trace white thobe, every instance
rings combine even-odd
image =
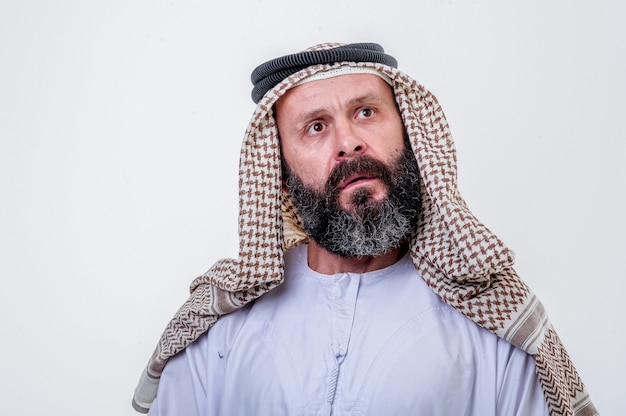
[[[414,268],[408,255],[392,266],[372,272],[323,275],[315,272],[307,266],[306,245],[285,253],[285,282],[244,308],[221,318],[210,331],[169,361],[162,375],[157,396],[149,416],[328,415],[386,415],[510,416],[548,415],[544,397],[536,376],[533,357],[479,326],[440,300],[426,285]]]

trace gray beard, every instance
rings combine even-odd
[[[374,158],[363,156],[344,162],[333,169],[323,191],[316,191],[305,186],[299,177],[298,178],[283,161],[283,170],[286,184],[302,222],[303,229],[311,239],[328,251],[343,257],[354,258],[377,256],[399,247],[407,241],[415,229],[421,208],[421,199],[418,164],[407,141],[404,151],[390,167]],[[387,188],[387,197],[381,201],[372,201],[369,190],[363,188],[355,191],[350,199],[355,208],[351,213],[339,207],[339,194],[338,187],[347,177],[357,173],[372,174],[383,182]]]

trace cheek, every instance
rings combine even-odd
[[[324,158],[322,151],[318,150],[298,149],[285,149],[283,156],[290,167],[295,174],[308,185],[315,184],[324,183],[328,175],[329,165],[327,159]]]
[[[394,137],[394,139],[390,139],[385,145],[384,152],[385,156],[383,160],[385,161],[387,165],[394,162],[401,156],[405,149],[405,145],[403,135],[400,141],[396,139],[395,140],[395,136],[386,136],[389,137]]]
[[[322,171],[322,163],[320,159],[316,159],[307,154],[306,156],[295,154],[289,154],[291,155],[284,154],[283,157],[284,157],[292,172],[294,174],[308,187],[319,190],[324,188],[326,180]]]
[[[404,127],[401,119],[399,115],[387,124],[387,128],[379,135],[384,141],[382,144],[387,155],[397,157],[399,153],[403,152],[405,146],[404,133]]]

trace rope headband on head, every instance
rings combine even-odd
[[[251,75],[251,80],[254,85],[251,96],[256,105],[266,93],[286,78],[312,65],[333,63],[346,61],[355,62],[365,62],[380,63],[397,69],[397,60],[392,56],[385,54],[381,45],[374,43],[356,43],[340,46],[330,49],[311,49],[301,52],[276,58],[262,64],[255,68]]]

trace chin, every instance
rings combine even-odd
[[[353,212],[357,210],[377,205],[384,201],[387,197],[387,193],[386,189],[372,189],[366,186],[362,186],[352,190],[342,197],[340,202],[341,208],[348,212]]]

